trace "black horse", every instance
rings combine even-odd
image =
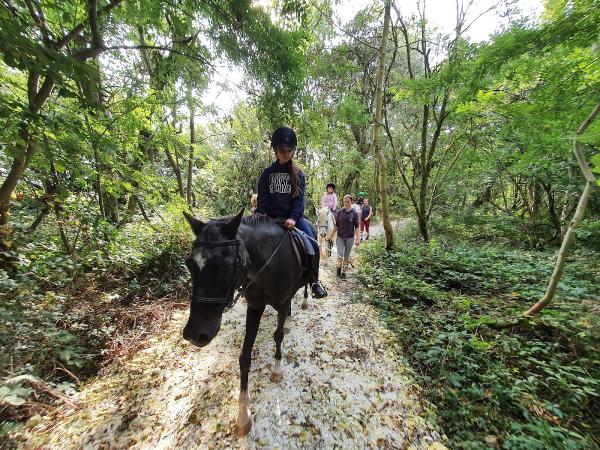
[[[297,261],[288,232],[276,222],[268,217],[255,215],[242,218],[243,208],[237,215],[218,218],[205,223],[185,213],[184,214],[196,236],[191,253],[185,262],[191,273],[193,285],[189,319],[183,331],[184,338],[199,347],[207,346],[220,330],[223,312],[234,304],[234,291],[241,288],[247,301],[246,331],[243,346],[239,361],[240,367],[240,379],[239,412],[236,423],[236,432],[240,435],[246,435],[253,425],[249,413],[248,376],[251,363],[251,354],[265,305],[271,305],[278,313],[277,326],[274,336],[276,346],[274,367],[271,376],[272,381],[281,381],[283,377],[281,367],[281,349],[286,321],[291,310],[291,301],[297,290],[308,282]]]

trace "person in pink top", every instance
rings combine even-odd
[[[329,208],[334,214],[337,210],[337,197],[335,193],[335,183],[328,183],[326,187],[327,191],[323,196],[321,202],[321,206]]]

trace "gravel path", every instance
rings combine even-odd
[[[88,383],[75,399],[76,405],[62,407],[23,434],[22,447],[27,448],[93,449],[150,448],[162,449],[185,448],[398,448],[443,449],[439,432],[423,417],[434,417],[434,413],[419,397],[419,391],[393,346],[393,338],[378,321],[376,310],[358,300],[352,273],[345,284],[335,280],[333,259],[321,268],[322,278],[329,291],[329,297],[319,300],[310,300],[309,310],[300,310],[301,295],[294,300],[292,331],[284,338],[283,381],[275,384],[269,380],[274,351],[273,333],[276,325],[276,313],[270,308],[265,312],[255,346],[249,385],[254,426],[248,437],[237,439],[234,434],[239,381],[238,358],[244,331],[245,304],[241,301],[225,315],[221,331],[208,347],[198,350],[181,339],[181,331],[187,318],[187,310],[177,311],[166,329],[160,334],[147,341],[145,348],[128,360],[116,363],[95,380]],[[379,227],[374,227],[372,235],[380,233]]]

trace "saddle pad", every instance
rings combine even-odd
[[[307,265],[305,261],[306,259],[306,255],[302,249],[302,244],[299,237],[292,233],[290,236],[291,245],[299,267],[302,272],[306,269]]]
[[[296,228],[293,228],[292,234],[296,236],[298,236],[299,240],[302,244],[303,249],[306,254],[313,256],[315,255],[315,252],[313,247],[308,236],[302,231]]]

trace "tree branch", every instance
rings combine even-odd
[[[79,24],[60,39],[56,43],[56,48],[60,49],[65,47],[68,44],[78,35],[83,31],[87,23],[87,20]],[[123,1],[121,0],[111,0],[105,7],[101,9],[97,16],[105,15],[117,6]]]
[[[583,122],[573,137],[573,150],[582,173],[585,178],[586,182],[574,215],[560,247],[550,282],[543,297],[534,305],[525,312],[525,316],[530,316],[538,313],[548,305],[552,301],[562,275],[565,263],[571,244],[575,238],[575,233],[581,221],[591,194],[596,184],[596,179],[590,170],[580,149],[578,139],[592,122],[600,112],[600,103],[598,103],[592,112]]]
[[[94,47],[99,48],[103,48],[104,44],[98,27],[98,21],[97,0],[89,0],[88,16],[90,24],[90,28],[92,37],[92,43]]]
[[[191,55],[174,49],[170,47],[163,46],[143,45],[123,45],[121,46],[113,46],[98,48],[88,48],[76,53],[75,56],[81,59],[85,59],[96,56],[104,51],[119,50],[145,50],[143,49],[154,50],[167,51],[174,54],[198,60],[210,67],[214,69],[214,65],[206,59],[198,54]]]
[[[47,46],[51,45],[50,33],[47,27],[43,13],[38,1],[36,1],[35,7],[31,0],[26,0],[25,2],[29,11],[31,16],[36,24],[42,35],[42,40]]]
[[[401,27],[401,30],[404,36],[406,52],[407,60],[407,66],[410,78],[414,80],[414,74],[412,70],[411,55],[411,49],[409,41],[408,32],[399,9],[393,1],[392,6],[394,9],[398,16]]]

